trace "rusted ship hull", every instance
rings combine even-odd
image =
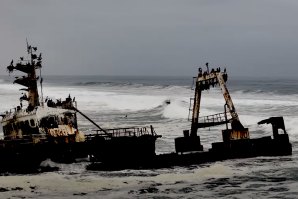
[[[13,172],[23,173],[32,172],[37,172],[39,168],[41,162],[45,159],[41,149],[42,146],[37,144],[23,142],[7,141],[1,141],[0,144],[0,171],[3,172],[8,172],[6,171]]]
[[[23,143],[5,144],[5,147],[0,147],[0,172],[7,172],[26,173],[37,172],[56,168],[45,168],[41,163],[48,159],[58,163],[74,163],[78,159],[91,157],[90,161],[103,162],[110,164],[120,164],[124,166],[126,162],[130,162],[131,165],[138,165],[154,158],[155,158],[155,139],[147,138],[141,138],[129,139],[123,138],[125,139],[116,139],[103,142],[98,142],[74,144],[41,144]]]
[[[157,138],[153,136],[147,135],[136,137],[115,137],[108,140],[98,138],[93,140],[88,144],[90,148],[90,153],[93,157],[93,161],[97,161],[108,162],[112,163],[129,161],[130,162],[136,162],[141,161],[155,157],[155,143]]]
[[[87,158],[90,151],[88,151],[86,143],[80,142],[82,143],[34,143],[27,141],[12,141],[2,140],[0,143],[0,172],[11,172],[24,173],[37,172],[56,168],[50,168],[42,166],[41,163],[45,160],[50,159],[53,161],[60,163],[74,163],[79,158]]]
[[[156,157],[155,152],[155,145],[156,139],[160,136],[148,134],[144,133],[137,136],[133,135],[129,136],[118,136],[108,137],[95,134],[87,136],[85,142],[59,142],[56,140],[47,139],[47,141],[35,143],[30,140],[4,140],[0,141],[0,172],[6,172],[27,173],[51,170],[57,168],[43,167],[45,166],[40,164],[45,160],[50,159],[55,162],[60,163],[73,163],[80,159],[90,160],[92,162],[102,162],[110,164],[121,164],[129,162],[133,165],[138,165]],[[125,131],[132,128],[126,128]]]
[[[228,143],[221,142],[212,144],[212,148],[208,151],[194,152],[181,154],[177,153],[171,153],[151,156],[144,159],[133,161],[126,161],[122,159],[110,162],[96,162],[91,164],[87,166],[87,169],[92,170],[111,170],[134,169],[147,169],[170,168],[176,166],[184,166],[195,165],[210,162],[220,161],[229,159],[242,158],[249,158],[261,156],[286,156],[292,154],[292,146],[289,140],[288,135],[280,135],[280,137],[272,139],[270,136],[256,139],[239,140],[235,140]]]
[[[75,162],[77,158],[85,158],[88,156],[92,157],[92,163],[86,168],[92,170],[108,170],[131,169],[140,169],[167,168],[175,166],[186,166],[229,159],[240,158],[247,158],[261,156],[283,156],[292,154],[292,147],[287,134],[283,134],[273,139],[269,136],[256,139],[238,140],[234,140],[228,143],[220,142],[212,144],[212,148],[208,151],[185,153],[181,154],[177,153],[172,153],[155,155],[155,144],[156,138],[147,136],[141,137],[129,138],[125,137],[107,140],[95,139],[81,143],[57,144],[51,143],[37,144],[22,142],[14,142],[4,141],[0,142],[0,172],[12,172],[23,173],[43,171],[49,169],[40,166],[41,162],[47,159],[51,159],[56,162],[69,163]]]
[[[108,162],[112,164],[122,162],[130,162],[134,163],[139,161],[143,161],[147,159],[152,159],[155,155],[155,143],[157,138],[162,137],[156,134],[152,126],[148,127],[149,128],[144,127],[140,128],[136,127],[129,128],[107,129],[104,134],[97,133],[92,135],[86,136],[86,142],[88,146],[89,154],[92,158],[92,161]]]

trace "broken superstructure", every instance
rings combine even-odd
[[[199,70],[198,75],[195,79],[195,94],[193,101],[192,116],[190,134],[188,129],[184,131],[184,137],[175,138],[175,144],[176,152],[180,153],[198,151],[203,151],[203,146],[201,145],[200,138],[197,134],[198,129],[226,124],[226,129],[222,130],[222,137],[223,141],[221,142],[212,143],[212,147],[208,153],[207,159],[221,159],[241,157],[251,157],[261,155],[290,155],[292,152],[292,147],[285,129],[284,122],[282,117],[272,117],[266,120],[259,122],[259,124],[268,123],[272,124],[273,128],[273,137],[269,136],[260,138],[250,138],[249,129],[244,127],[241,122],[226,85],[226,81],[228,80],[228,75],[225,68],[223,72],[218,68],[209,70],[208,62],[206,64],[207,69],[204,73],[200,67]],[[201,117],[199,117],[202,92],[208,90],[216,86],[219,86],[222,92],[223,97],[225,101],[224,108],[224,112],[212,115]],[[278,134],[278,129],[283,130],[283,134]]]
[[[207,69],[204,73],[200,67],[199,69],[198,76],[193,78],[195,78],[195,96],[191,99],[191,103],[193,100],[193,108],[189,110],[192,111],[191,127],[189,135],[189,130],[184,130],[184,137],[176,138],[175,143],[176,151],[181,153],[189,151],[202,151],[203,147],[200,143],[200,138],[197,134],[198,129],[203,128],[225,124],[226,124],[226,129],[222,131],[223,140],[225,141],[234,140],[249,139],[249,129],[244,127],[240,121],[231,97],[227,88],[226,83],[228,76],[225,68],[223,73],[219,70],[221,68],[213,69],[209,72],[209,67],[207,62],[206,64]],[[208,90],[216,86],[220,87],[225,101],[224,108],[224,112],[208,116],[200,117],[200,109],[202,93],[204,90]],[[230,124],[231,128],[228,128],[228,124]]]
[[[44,139],[58,139],[64,137],[59,141],[63,140],[66,142],[75,142],[75,136],[79,134],[77,126],[76,111],[73,110],[76,104],[75,100],[70,97],[70,95],[63,101],[59,100],[55,101],[47,98],[43,102],[42,85],[41,69],[42,67],[42,57],[41,53],[37,57],[37,47],[32,47],[27,42],[27,52],[28,54],[27,59],[23,57],[13,66],[13,59],[7,68],[9,72],[18,71],[25,73],[22,77],[15,77],[14,82],[25,87],[21,88],[22,94],[20,98],[20,105],[15,108],[5,112],[2,116],[1,124],[3,125],[4,140],[16,140],[25,138],[32,139],[34,143],[40,142]],[[38,80],[40,80],[41,97],[39,94],[38,89]],[[28,101],[28,106],[24,105],[24,101]],[[39,77],[37,74],[37,70],[39,70]]]
[[[47,98],[44,100],[42,90],[42,79],[41,75],[42,61],[42,54],[37,55],[37,47],[30,46],[27,41],[27,56],[19,59],[15,65],[13,59],[7,69],[9,73],[16,71],[26,73],[20,77],[15,77],[14,83],[22,85],[21,89],[22,93],[20,98],[20,105],[1,114],[2,118],[1,123],[3,127],[4,140],[0,140],[0,159],[6,157],[9,161],[1,161],[0,168],[5,164],[6,166],[13,167],[18,161],[22,161],[22,164],[26,163],[37,163],[46,158],[60,159],[62,161],[66,161],[64,152],[69,153],[69,148],[64,144],[84,142],[84,134],[78,131],[76,111],[73,109],[76,105],[76,101],[69,96],[64,100],[54,100]],[[39,93],[39,87],[41,90],[41,96]],[[72,153],[75,150],[71,149]],[[38,88],[38,82],[40,85]]]

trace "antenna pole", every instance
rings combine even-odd
[[[43,80],[41,73],[41,67],[40,70],[40,76],[41,80],[40,78],[41,93],[41,103],[42,107],[44,107],[44,103],[43,94],[43,90],[42,86]]]

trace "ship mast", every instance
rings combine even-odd
[[[15,83],[19,84],[26,87],[25,89],[21,89],[27,91],[28,95],[25,94],[19,99],[28,101],[28,111],[32,111],[35,107],[40,105],[39,100],[39,95],[37,85],[37,81],[39,78],[36,73],[36,69],[41,69],[42,65],[41,66],[42,61],[41,52],[39,56],[36,55],[37,47],[34,47],[28,44],[27,40],[26,38],[27,50],[27,51],[29,58],[28,60],[23,60],[25,59],[21,56],[19,62],[15,65],[13,65],[13,59],[10,64],[7,68],[10,73],[16,70],[20,71],[27,74],[27,76],[17,77],[16,78],[14,82]]]
[[[219,68],[209,71],[208,63],[206,63],[207,71],[203,72],[200,67],[199,70],[198,76],[196,79],[196,84],[194,101],[191,127],[191,136],[193,137],[197,136],[197,129],[207,127],[218,125],[230,122],[232,129],[242,131],[244,128],[240,121],[231,97],[229,93],[225,83],[227,80],[227,74],[225,69],[222,73]],[[201,102],[201,95],[203,90],[208,90],[212,87],[216,87],[214,86],[219,85],[226,103],[225,104],[232,118],[227,121],[227,119],[221,119],[224,118],[221,114],[211,115],[206,117],[202,119],[207,122],[199,123],[200,104]],[[226,115],[226,111],[224,114]]]

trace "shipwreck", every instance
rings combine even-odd
[[[27,41],[27,57],[22,57],[14,64],[13,59],[7,69],[10,74],[16,70],[25,74],[20,77],[15,77],[14,83],[22,85],[19,105],[1,114],[4,138],[0,140],[0,172],[6,171],[23,172],[40,170],[40,163],[47,159],[64,163],[74,163],[79,157],[91,162],[86,169],[114,170],[119,169],[162,168],[176,166],[185,166],[207,162],[235,158],[243,158],[261,156],[292,155],[292,146],[285,128],[283,117],[273,117],[260,121],[259,124],[272,124],[273,135],[259,138],[250,138],[249,129],[244,127],[241,123],[226,84],[228,77],[226,70],[222,72],[219,68],[209,70],[208,62],[206,72],[199,68],[198,75],[194,78],[195,82],[194,97],[191,101],[192,106],[191,111],[192,115],[190,129],[184,130],[183,136],[175,139],[175,152],[165,154],[155,155],[155,141],[162,136],[155,132],[153,126],[106,129],[101,127],[85,114],[77,108],[77,101],[69,95],[63,100],[56,100],[46,97],[44,100],[42,87],[43,81],[41,72],[42,66],[42,54],[37,54],[37,47],[30,46]],[[200,117],[201,99],[203,92],[217,86],[220,87],[225,101],[224,112],[208,116]],[[212,143],[212,148],[205,150],[200,140],[199,129],[224,124],[226,128],[222,130],[222,142]],[[95,133],[85,134],[78,129],[77,113],[81,115],[93,124],[96,128]],[[170,105],[170,100],[165,102]]]

